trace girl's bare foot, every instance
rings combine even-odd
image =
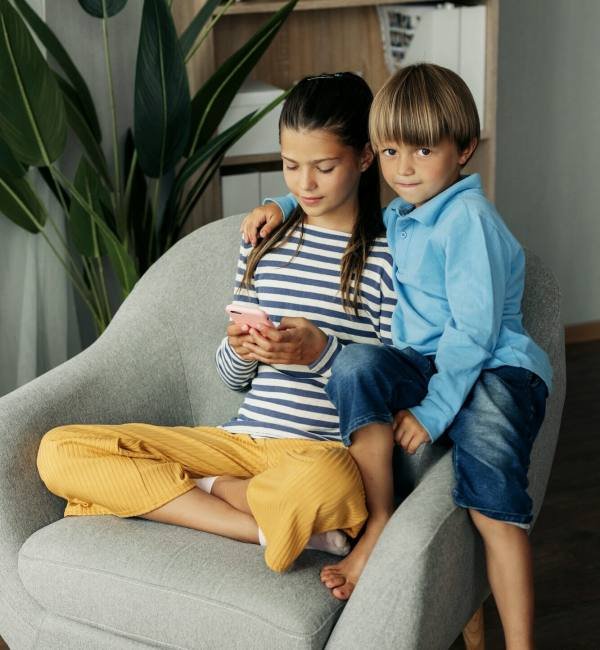
[[[332,595],[340,600],[348,600],[354,589],[372,551],[389,517],[376,520],[369,519],[363,535],[349,555],[338,563],[334,565],[328,565],[323,568],[320,575],[321,582],[331,590]]]

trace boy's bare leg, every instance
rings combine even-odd
[[[222,499],[207,493],[198,488],[194,488],[189,491],[167,503],[159,508],[140,516],[144,518],[165,523],[178,525],[220,535],[241,541],[259,544],[258,527],[252,515],[238,510]]]
[[[482,536],[485,547],[488,578],[501,620],[505,638],[506,650],[533,650],[534,593],[532,564],[530,544],[526,530],[502,521],[492,519],[474,510],[468,510],[474,523]]]
[[[354,432],[349,450],[359,469],[364,484],[367,508],[369,515],[364,532],[351,553],[337,564],[325,566],[321,572],[321,581],[330,589],[335,597],[343,601],[349,598],[382,531],[394,511],[392,460],[394,444],[391,424],[377,424],[368,425]]]

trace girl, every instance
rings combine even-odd
[[[51,491],[67,500],[65,515],[100,515],[135,516],[188,527],[266,546],[265,561],[272,570],[284,572],[307,545],[342,554],[348,551],[345,534],[356,537],[368,516],[359,471],[340,439],[338,416],[325,391],[331,365],[345,343],[391,344],[390,323],[395,301],[391,276],[391,258],[384,239],[379,200],[379,179],[368,140],[368,117],[372,95],[365,81],[349,72],[305,78],[292,90],[283,107],[280,122],[280,142],[286,182],[300,205],[269,241],[254,250],[242,243],[236,279],[235,303],[256,305],[266,310],[277,327],[254,330],[231,323],[217,353],[217,367],[222,380],[234,390],[250,389],[236,417],[219,427],[165,427],[146,424],[102,425],[67,425],[48,432],[41,441],[38,457],[39,474]]]

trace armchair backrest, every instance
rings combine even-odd
[[[217,425],[229,419],[237,410],[243,398],[224,386],[217,375],[214,359],[216,350],[225,333],[227,318],[224,309],[233,296],[233,286],[241,239],[239,228],[242,218],[241,214],[211,223],[195,231],[178,242],[147,271],[120,309],[111,326],[119,327],[118,319],[159,319],[169,330],[169,339],[176,341],[171,354],[179,355],[184,369],[192,421],[179,423]]]

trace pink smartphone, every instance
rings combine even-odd
[[[266,312],[259,308],[235,304],[228,304],[225,309],[232,321],[239,325],[247,325],[250,327],[256,328],[260,325],[271,327],[275,327],[273,323]]]

